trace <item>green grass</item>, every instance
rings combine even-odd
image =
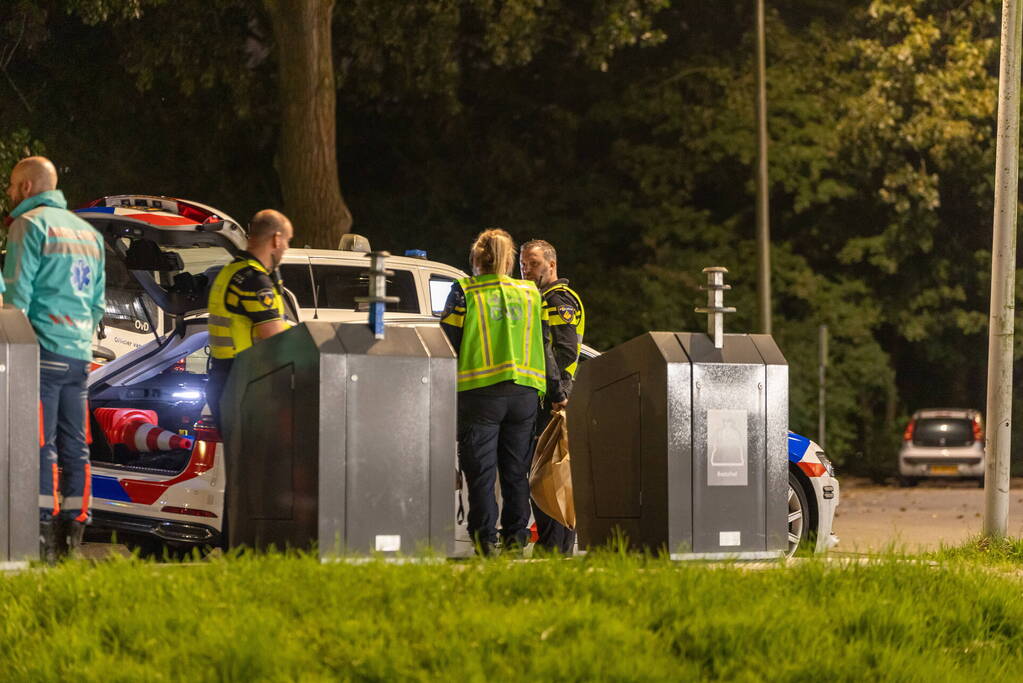
[[[4,681],[95,681],[410,680],[495,681],[613,680],[862,681],[1018,680],[1023,667],[1023,604],[1020,580],[1001,572],[979,571],[977,561],[959,558],[937,563],[886,560],[864,565],[808,561],[754,572],[739,565],[711,567],[608,552],[570,561],[385,564],[322,564],[306,556],[258,555],[225,558],[190,566],[118,560],[96,564],[80,563],[0,577],[0,670]]]
[[[1023,539],[1011,538],[991,539],[978,535],[962,545],[956,546],[943,546],[937,551],[927,555],[932,558],[939,561],[967,561],[982,562],[989,566],[1002,569],[1023,569]]]

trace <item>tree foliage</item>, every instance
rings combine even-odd
[[[337,155],[320,151],[335,148],[335,93],[324,80],[353,93],[342,104],[373,107],[420,97],[440,100],[450,111],[461,107],[462,71],[523,66],[551,47],[580,64],[603,69],[616,50],[629,45],[658,42],[663,34],[651,28],[651,17],[667,0],[603,0],[591,3],[549,4],[532,0],[433,0],[421,3],[356,1],[338,4],[325,0],[214,0],[210,2],[168,2],[164,0],[67,0],[63,3],[21,0],[21,14],[45,17],[60,8],[94,26],[102,25],[117,33],[123,48],[120,61],[141,89],[174,89],[187,98],[201,89],[227,95],[224,123],[251,115],[272,117],[276,122],[276,164],[286,211],[295,221],[297,242],[332,248],[353,219],[339,189]]]

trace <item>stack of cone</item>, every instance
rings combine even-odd
[[[94,411],[97,419],[111,445],[122,444],[133,450],[140,452],[165,451],[180,449],[191,449],[193,444],[191,439],[174,433],[157,426],[158,419],[155,411],[149,410],[118,408],[99,408]]]

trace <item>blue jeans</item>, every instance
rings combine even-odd
[[[41,521],[48,521],[57,516],[86,523],[90,522],[91,475],[86,432],[88,423],[86,382],[89,362],[40,349],[40,388],[42,443],[40,450],[40,491],[39,504]]]
[[[471,538],[480,543],[496,543],[498,510],[495,494],[495,480],[500,479],[502,499],[501,534],[505,543],[527,544],[530,536],[528,525],[530,513],[528,476],[532,455],[530,448],[538,403],[537,390],[504,382],[497,385],[460,392],[458,396],[458,450],[460,466],[466,477],[469,496],[468,529]]]

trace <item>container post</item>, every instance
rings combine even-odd
[[[369,303],[369,317],[368,324],[376,339],[385,339],[384,315],[387,303],[395,303],[399,302],[399,297],[386,295],[386,277],[394,275],[393,271],[388,270],[384,267],[385,259],[391,255],[386,251],[375,251],[367,254],[371,260],[370,270],[366,271],[369,287],[369,297],[355,297],[356,303]]]

